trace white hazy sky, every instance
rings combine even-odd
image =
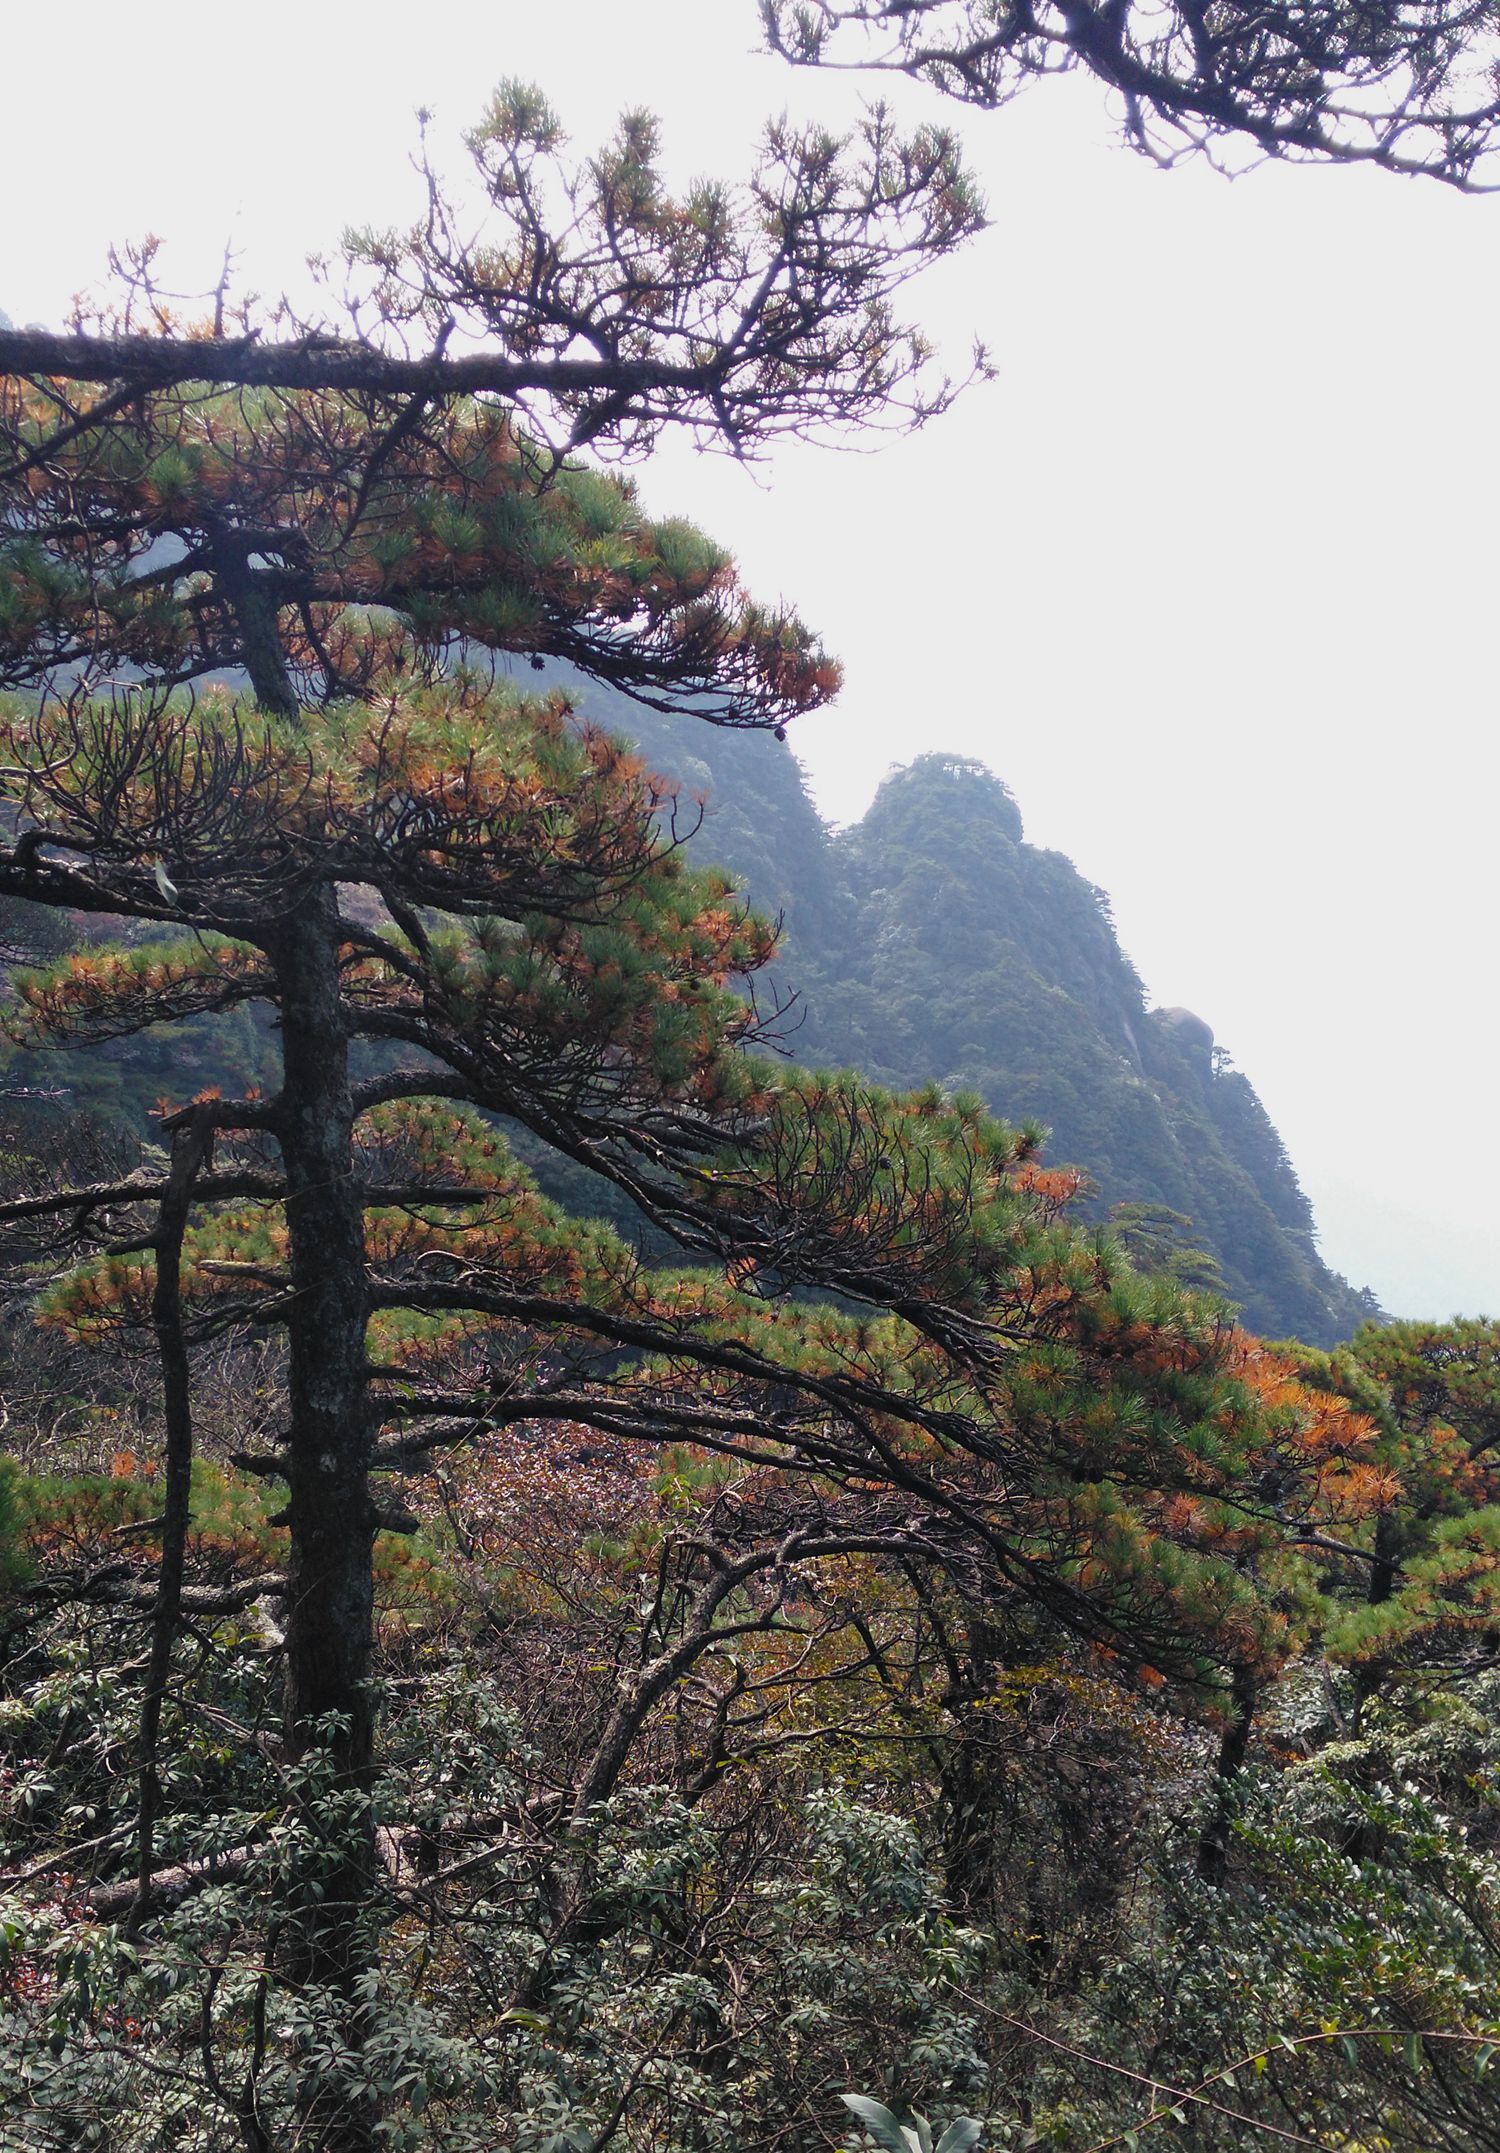
[[[1031,840],[1061,849],[1112,895],[1122,939],[1157,1001],[1196,1008],[1257,1085],[1315,1202],[1326,1257],[1400,1314],[1500,1313],[1500,1149],[1494,1126],[1500,757],[1495,666],[1499,204],[1366,172],[1265,169],[1230,184],[1203,169],[1160,174],[1115,145],[1101,92],[1045,83],[1002,116],[944,114],[960,126],[991,204],[992,230],[913,292],[911,307],[961,364],[975,333],[989,344],[1000,376],[919,437],[860,455],[788,447],[757,475],[675,446],[644,474],[649,504],[692,515],[736,549],[752,589],[791,596],[847,665],[841,707],[800,727],[795,739],[825,813],[856,818],[890,765],[936,746],[985,759],[1017,792]],[[426,0],[423,6],[263,0],[254,8],[77,0],[63,12],[7,11],[0,152],[0,305],[16,319],[58,320],[72,291],[98,279],[109,240],[160,232],[189,284],[235,239],[252,282],[276,289],[348,222],[402,222],[417,206],[407,159],[420,103],[454,139],[502,74],[539,80],[585,149],[626,104],[659,112],[674,173],[739,175],[766,113],[850,114],[860,91],[850,80],[793,75],[757,53],[753,0]],[[903,107],[939,109],[903,87]]]

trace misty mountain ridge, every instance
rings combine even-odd
[[[1199,1014],[1148,1007],[1141,979],[1119,944],[1107,899],[1063,854],[1028,844],[1015,796],[983,763],[935,751],[889,773],[861,820],[836,831],[819,818],[793,754],[766,739],[658,716],[590,683],[574,689],[583,713],[634,739],[650,765],[707,801],[690,853],[730,869],[758,908],[780,914],[785,926],[774,986],[797,1000],[788,1049],[806,1064],[857,1068],[882,1086],[977,1091],[1003,1120],[1045,1124],[1050,1162],[1080,1166],[1088,1177],[1087,1215],[1113,1223],[1138,1258],[1173,1261],[1181,1276],[1221,1287],[1255,1331],[1331,1345],[1380,1309],[1321,1261],[1311,1208],[1269,1115]]]

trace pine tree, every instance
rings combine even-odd
[[[1231,169],[1260,156],[1303,162],[1369,163],[1391,171],[1432,176],[1465,189],[1490,187],[1500,116],[1491,63],[1495,15],[1487,0],[1443,0],[1414,8],[1349,6],[1341,0],[1289,0],[1270,9],[1233,4],[1208,12],[1184,5],[1166,11],[1121,0],[1086,5],[1010,6],[1003,0],[760,0],[770,46],[797,64],[851,66],[908,73],[967,105],[997,110],[1033,79],[1068,72],[1088,72],[1115,95],[1126,142],[1165,167],[1198,152]]]
[[[1308,1380],[1348,1400],[1369,1420],[1371,1469],[1380,1475],[1379,1497],[1360,1533],[1354,1560],[1333,1562],[1328,1584],[1335,1607],[1325,1640],[1331,1654],[1353,1670],[1357,1704],[1398,1683],[1444,1685],[1472,1678],[1493,1665],[1500,1608],[1500,1509],[1496,1457],[1500,1444],[1500,1327],[1488,1320],[1459,1318],[1444,1324],[1409,1321],[1364,1325],[1349,1346],[1328,1356],[1304,1354]]]
[[[1267,1448],[1265,1405],[1217,1308],[1131,1276],[1113,1249],[1067,1227],[1068,1181],[1036,1168],[1036,1139],[934,1090],[899,1099],[779,1063],[743,992],[775,943],[721,876],[684,867],[681,803],[556,693],[522,694],[498,658],[553,658],[701,721],[775,729],[833,692],[837,671],[796,617],[749,602],[723,553],[686,525],[646,519],[628,483],[580,460],[584,445],[641,447],[666,423],[718,431],[740,451],[781,428],[872,417],[909,389],[928,411],[924,348],[895,331],[888,289],[975,221],[950,144],[872,129],[860,147],[778,137],[743,228],[714,191],[667,201],[639,122],[575,186],[560,234],[542,220],[556,122],[537,99],[506,91],[475,141],[503,232],[483,253],[458,251],[440,197],[411,241],[357,244],[379,315],[369,342],[137,333],[149,263],[121,320],[70,339],[32,339],[1,389],[0,658],[7,827],[0,893],[163,932],[87,948],[18,980],[14,1025],[33,1045],[93,1043],[254,1003],[274,1011],[282,1071],[272,1097],[203,1095],[166,1112],[167,1167],[15,1199],[5,1218],[68,1221],[73,1262],[42,1298],[42,1318],[80,1339],[134,1331],[152,1340],[161,1372],[165,1499],[156,1589],[92,1581],[146,1616],[131,1925],[146,1926],[164,1890],[154,1837],[167,1797],[158,1736],[181,1626],[276,1596],[284,1610],[284,1753],[310,1819],[272,1915],[281,1978],[328,2013],[357,2057],[369,2022],[378,1920],[372,1604],[375,1535],[412,1524],[390,1486],[481,1431],[546,1420],[737,1459],[795,1490],[743,1562],[785,1570],[839,1552],[934,1564],[1049,1608],[1077,1634],[1200,1693],[1276,1660],[1294,1633],[1287,1593],[1252,1576],[1298,1502],[1327,1504],[1292,1412]],[[281,1437],[237,1466],[287,1489],[285,1567],[213,1591],[188,1578],[195,1343],[237,1330],[286,1341]],[[625,1239],[547,1204],[512,1154],[506,1120],[612,1186],[687,1262],[654,1270]],[[576,1795],[583,1808],[608,1793],[641,1717],[709,1637],[734,1565],[709,1553],[695,1628],[654,1663]],[[330,2150],[376,2142],[378,2094],[309,2069],[297,2129]],[[476,360],[447,355],[457,320],[491,337]],[[429,356],[407,363],[392,340],[426,331]]]

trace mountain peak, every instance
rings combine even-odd
[[[711,783],[708,816],[693,849],[740,875],[753,902],[786,918],[777,982],[795,995],[800,1027],[785,1043],[801,1062],[859,1068],[881,1085],[904,1090],[935,1080],[949,1091],[977,1091],[1002,1120],[1046,1124],[1052,1161],[1085,1169],[1091,1213],[1104,1226],[1154,1206],[1173,1216],[1221,1269],[1227,1292],[1255,1331],[1330,1346],[1378,1310],[1323,1264],[1316,1251],[1312,1213],[1281,1140],[1247,1078],[1218,1051],[1211,1023],[1185,1008],[1147,1010],[1141,979],[1118,943],[1107,898],[1062,854],[1025,843],[1021,812],[1008,786],[982,762],[937,751],[891,770],[862,820],[834,835],[815,815],[792,760],[757,738],[716,735],[705,725],[650,716],[593,687],[579,698],[591,715],[636,738],[654,768]]]
[[[1024,835],[1021,811],[1010,788],[982,761],[934,750],[889,770],[860,827],[879,827],[886,816],[905,815],[925,807],[962,818],[967,826],[989,826],[999,830],[1014,844],[1021,844]]]

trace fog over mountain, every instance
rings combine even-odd
[[[978,1091],[1002,1119],[1047,1125],[1049,1159],[1086,1170],[1089,1214],[1116,1225],[1139,1258],[1200,1266],[1261,1333],[1327,1344],[1349,1333],[1378,1306],[1320,1259],[1311,1207],[1269,1115],[1212,1030],[1212,1013],[1148,1007],[1140,976],[1117,940],[1108,899],[1060,853],[1026,843],[1021,809],[1007,787],[978,761],[934,752],[890,773],[861,820],[837,834],[818,817],[795,757],[762,735],[739,736],[650,715],[592,685],[579,691],[584,710],[637,739],[652,764],[707,800],[693,852],[732,867],[755,902],[785,920],[777,986],[797,999],[784,1044],[798,1060],[858,1068],[882,1085]]]

